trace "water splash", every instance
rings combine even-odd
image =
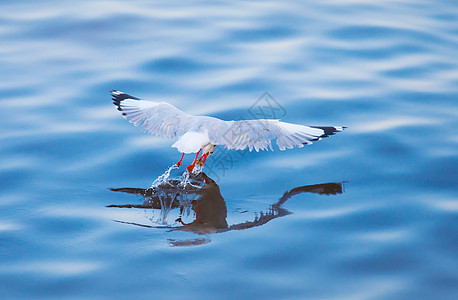
[[[173,169],[178,169],[177,165],[174,164],[168,168],[164,173],[154,180],[150,188],[156,188],[167,185],[168,186],[176,186],[184,189],[188,187],[195,188],[202,188],[203,182],[190,179],[193,177],[197,177],[202,171],[202,167],[196,166],[191,173],[186,169],[181,175],[178,184],[176,181],[177,179],[170,178],[171,173]]]
[[[179,168],[174,164],[167,169],[163,174],[157,177],[151,185],[152,195],[148,197],[148,201],[153,207],[155,201],[158,202],[157,207],[160,208],[160,213],[158,218],[153,217],[149,218],[152,222],[163,225],[168,225],[167,222],[171,211],[178,206],[180,207],[179,221],[183,217],[188,217],[191,213],[192,201],[196,199],[200,193],[199,191],[205,186],[205,181],[202,177],[202,168],[196,168],[190,173],[187,169],[179,176],[173,176],[172,171]]]
[[[172,209],[173,203],[176,200],[177,192],[165,193],[164,191],[160,191],[157,195],[161,204],[161,207],[160,216],[157,220],[157,224],[158,223],[162,225],[166,225],[167,223],[167,218],[169,214]]]
[[[171,166],[161,175],[152,183],[151,188],[156,188],[161,185],[167,184],[169,182],[169,178],[172,170],[174,169],[178,169],[178,165],[174,164]]]
[[[189,217],[191,213],[192,202],[198,196],[195,194],[182,194],[184,193],[180,194],[181,211],[181,215],[180,217],[184,216],[185,217]]]
[[[192,174],[197,176],[198,175],[203,171],[204,166],[199,165],[195,165],[195,167],[193,169]]]
[[[179,186],[184,187],[186,187],[190,182],[189,183],[190,174],[187,170],[182,174],[181,179],[179,183]]]
[[[163,186],[155,188],[155,191],[149,199],[151,203],[156,200],[160,205],[160,209],[159,216],[155,218],[153,215],[150,219],[150,221],[161,225],[169,225],[168,221],[173,220],[177,221],[188,218],[192,213],[192,204],[194,200],[199,197],[200,193],[199,191],[201,187],[197,187],[196,185],[189,183],[191,185],[198,188],[192,188],[188,185],[187,188],[182,188],[177,185],[182,182],[177,180],[169,181],[167,188]],[[178,207],[180,208],[179,213],[174,219],[169,217],[171,211]]]
[[[178,184],[179,187],[184,188],[188,187],[195,188],[199,189],[203,187],[203,182],[193,181],[195,180],[190,179],[192,174],[193,177],[201,173],[194,173],[194,171],[191,173],[190,173],[186,170],[182,175],[179,183]]]

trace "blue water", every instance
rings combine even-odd
[[[0,102],[2,109],[0,140],[0,296],[7,299],[458,299],[458,131],[458,5],[456,1],[220,1],[1,1],[0,6]],[[301,149],[255,153],[218,150],[207,161],[205,172],[215,183],[213,201],[219,226],[233,229],[206,233],[157,227],[178,225],[179,208],[172,209],[165,220],[158,209],[106,207],[144,204],[143,196],[113,191],[109,188],[146,188],[180,157],[170,140],[149,136],[122,119],[110,100],[110,89],[117,89],[145,99],[168,101],[186,112],[228,119],[252,119],[267,92],[276,102],[274,113],[287,122],[315,125],[347,125],[346,131]],[[294,188],[327,183],[341,184],[342,192],[328,195],[307,191],[290,196],[279,208],[273,205]],[[182,221],[193,222],[196,213],[191,208]],[[252,224],[238,231],[236,224]],[[193,158],[187,155],[183,164],[189,164]]]

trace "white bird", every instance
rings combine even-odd
[[[178,139],[172,146],[182,153],[181,158],[177,164],[178,167],[182,165],[183,154],[197,153],[193,163],[186,168],[190,173],[196,165],[203,166],[208,156],[213,153],[215,146],[220,145],[236,150],[242,150],[248,147],[250,151],[255,150],[272,150],[272,140],[274,140],[281,151],[295,147],[302,147],[320,139],[344,130],[343,126],[307,126],[288,123],[273,119],[264,119],[233,121],[224,121],[210,116],[196,116],[188,114],[165,102],[159,102],[145,101],[135,97],[116,90],[111,90],[113,102],[124,117],[136,126],[140,125],[147,132],[158,136],[171,138],[178,137]],[[197,158],[202,150],[201,158]]]

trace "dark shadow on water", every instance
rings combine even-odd
[[[133,208],[161,210],[161,217],[164,221],[172,209],[180,209],[180,217],[174,221],[181,225],[157,225],[159,226],[114,220],[116,222],[150,228],[166,228],[172,231],[182,231],[191,232],[200,235],[206,235],[208,237],[183,240],[168,239],[170,246],[190,246],[206,244],[210,242],[209,234],[220,233],[236,230],[243,230],[264,225],[274,219],[292,214],[288,210],[282,207],[291,197],[303,193],[311,193],[323,195],[334,195],[343,193],[343,182],[309,185],[297,187],[285,192],[278,201],[270,205],[268,209],[257,214],[254,219],[242,223],[227,225],[227,209],[225,201],[216,182],[203,173],[191,178],[193,185],[180,186],[180,180],[171,180],[157,187],[147,189],[137,188],[113,188],[112,191],[140,195],[145,198],[143,204],[107,205],[111,208]],[[192,211],[194,221],[188,223],[184,223],[181,216],[190,213]]]

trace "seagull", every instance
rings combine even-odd
[[[282,122],[276,119],[265,119],[226,121],[208,116],[196,116],[183,112],[169,103],[146,101],[117,90],[111,90],[113,102],[124,118],[136,126],[140,126],[147,132],[161,137],[178,138],[172,146],[182,153],[181,159],[177,162],[176,166],[181,167],[184,154],[197,153],[191,165],[187,166],[187,170],[191,173],[196,165],[203,167],[208,156],[214,152],[215,147],[219,145],[224,146],[228,149],[239,150],[250,149],[248,151],[273,150],[271,141],[275,140],[276,144],[281,151],[295,147],[299,148],[344,130],[347,127],[339,126],[308,126]]]

